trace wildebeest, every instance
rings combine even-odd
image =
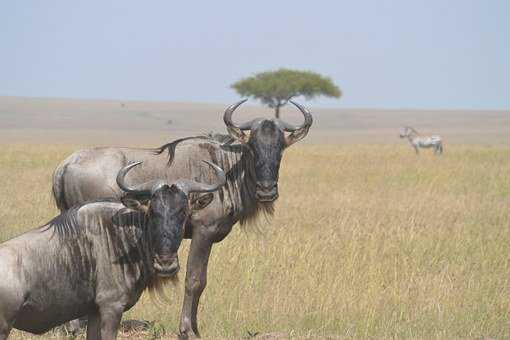
[[[53,327],[75,318],[88,316],[87,339],[115,339],[122,313],[132,307],[146,288],[155,289],[167,278],[173,278],[179,269],[177,252],[183,237],[185,223],[191,212],[195,208],[189,198],[190,194],[216,191],[226,181],[224,172],[216,165],[210,163],[218,177],[218,184],[204,184],[189,180],[179,180],[171,183],[164,180],[151,181],[135,186],[125,184],[125,177],[128,171],[141,163],[132,163],[121,169],[116,177],[117,184],[123,191],[122,203],[111,200],[96,201],[75,206],[55,218],[46,225],[0,244],[0,340],[6,339],[12,327],[37,334],[45,332]]]
[[[433,148],[435,154],[443,154],[443,145],[441,137],[437,135],[427,136],[421,136],[413,127],[406,126],[401,129],[400,134],[400,138],[407,138],[411,146],[414,148],[417,155],[419,154],[419,148]]]
[[[201,169],[195,166],[197,160],[206,159],[221,166],[226,171],[227,183],[219,192],[195,196],[198,204],[207,204],[212,201],[207,207],[192,214],[186,226],[185,237],[192,238],[187,265],[184,297],[179,330],[182,336],[199,336],[197,324],[197,312],[199,299],[206,285],[207,267],[212,245],[224,239],[238,221],[244,223],[262,213],[272,214],[274,201],[278,198],[278,182],[280,163],[285,149],[306,136],[312,124],[312,115],[299,104],[292,102],[304,115],[304,123],[299,126],[294,126],[276,118],[268,119],[259,118],[240,124],[233,123],[232,114],[245,100],[227,107],[223,116],[229,135],[201,136],[184,138],[155,149],[115,148],[96,148],[77,151],[69,157],[55,170],[53,182],[53,192],[58,207],[63,210],[74,204],[99,197],[120,196],[122,191],[115,184],[115,175],[118,170],[133,160],[143,160],[143,165],[131,172],[126,181],[132,185],[156,178],[163,178],[170,182],[178,178],[188,178],[203,182],[209,180]]]

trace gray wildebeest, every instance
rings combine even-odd
[[[400,138],[407,138],[411,146],[414,148],[417,155],[419,154],[419,148],[433,148],[435,154],[439,154],[439,155],[443,153],[443,145],[441,137],[439,135],[425,136],[421,136],[413,127],[406,126],[401,129],[400,134]]]
[[[201,168],[194,166],[198,160],[207,159],[225,169],[228,183],[216,193],[194,195],[193,199],[200,205],[209,205],[202,210],[192,213],[185,229],[185,237],[192,239],[187,262],[184,297],[179,329],[181,336],[198,337],[197,310],[200,297],[206,285],[208,261],[213,243],[223,240],[229,233],[236,222],[244,223],[254,218],[261,213],[272,214],[274,201],[278,198],[278,182],[280,162],[285,149],[306,136],[312,124],[312,116],[302,105],[292,102],[304,115],[304,123],[299,126],[294,126],[276,118],[268,119],[259,118],[240,124],[233,123],[232,114],[246,99],[228,107],[223,116],[229,135],[198,136],[180,139],[156,149],[116,148],[96,148],[77,151],[62,162],[54,172],[53,191],[57,206],[62,210],[80,202],[101,197],[120,197],[121,191],[115,183],[115,175],[119,169],[134,160],[143,160],[143,165],[133,170],[126,178],[127,183],[133,185],[157,178],[163,178],[170,182],[178,178],[187,178],[202,182],[209,180]]]
[[[117,184],[124,192],[122,203],[112,200],[95,201],[75,206],[55,218],[46,225],[0,244],[0,340],[5,340],[12,327],[33,333],[40,334],[73,318],[88,316],[87,339],[115,340],[123,311],[131,308],[138,300],[144,289],[160,291],[162,283],[175,277],[179,269],[177,252],[183,238],[185,224],[194,206],[188,198],[193,193],[215,192],[226,180],[223,170],[210,163],[218,177],[217,184],[206,184],[188,180],[180,180],[170,184],[164,180],[157,180],[134,186],[125,183],[126,173],[140,163],[132,163],[120,170],[117,176]]]

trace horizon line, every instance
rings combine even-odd
[[[169,100],[151,99],[114,98],[82,97],[35,96],[0,94],[0,98],[11,98],[43,100],[61,100],[84,101],[95,101],[118,102],[136,102],[159,103],[170,103],[204,105],[223,105],[227,106],[233,103],[231,102],[201,101]],[[482,111],[493,112],[501,112],[510,111],[510,108],[437,108],[400,107],[381,107],[359,106],[347,106],[343,107],[339,106],[311,105],[310,101],[305,100],[303,105],[309,108],[313,107],[322,110],[368,110],[391,111],[440,111],[457,112],[461,111],[478,112]],[[253,99],[247,102],[247,106],[268,107],[255,99]]]

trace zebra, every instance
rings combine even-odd
[[[407,138],[410,144],[414,148],[417,155],[419,154],[419,148],[433,148],[434,154],[441,155],[443,152],[443,147],[442,138],[438,135],[426,136],[422,136],[413,128],[409,126],[406,126],[401,129],[400,134],[400,138]]]

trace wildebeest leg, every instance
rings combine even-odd
[[[93,313],[88,316],[87,329],[87,340],[100,340],[100,325],[99,314],[97,313]]]
[[[123,308],[118,308],[109,306],[107,307],[100,308],[99,312],[100,330],[101,340],[115,340],[117,335],[118,330],[122,316]]]
[[[10,332],[10,329],[1,330],[0,328],[0,340],[6,340]]]
[[[87,323],[87,319],[85,318],[81,318],[77,319],[70,321],[64,325],[67,331],[73,335],[77,335],[80,330],[80,329],[85,328],[85,327]]]
[[[14,287],[14,282],[13,282],[6,279],[0,282],[0,340],[5,340],[8,336],[16,319],[24,300],[21,292],[8,288],[8,284],[13,284]],[[5,264],[0,262],[0,266]],[[17,281],[16,283],[18,286],[19,284]]]
[[[5,310],[2,310],[2,306],[0,306],[0,340],[4,340],[8,338],[7,337],[11,329],[12,325],[12,321],[7,317],[6,312]]]
[[[414,146],[415,151],[416,155],[419,155],[419,150],[418,146]]]
[[[197,324],[197,311],[200,297],[206,285],[207,275],[207,270],[208,262],[213,242],[199,230],[203,228],[194,228],[187,265],[185,284],[185,291],[180,323],[180,334],[181,338],[187,338],[200,337]]]
[[[0,316],[0,340],[6,340],[10,332],[12,326],[11,325],[8,321],[3,319],[1,315]]]
[[[2,307],[0,304],[0,340],[6,340],[8,336],[12,327],[12,325],[14,321],[14,313],[10,313],[9,314],[7,310],[2,310],[3,305]],[[0,303],[2,303],[5,301],[1,301],[1,295],[0,297]]]

